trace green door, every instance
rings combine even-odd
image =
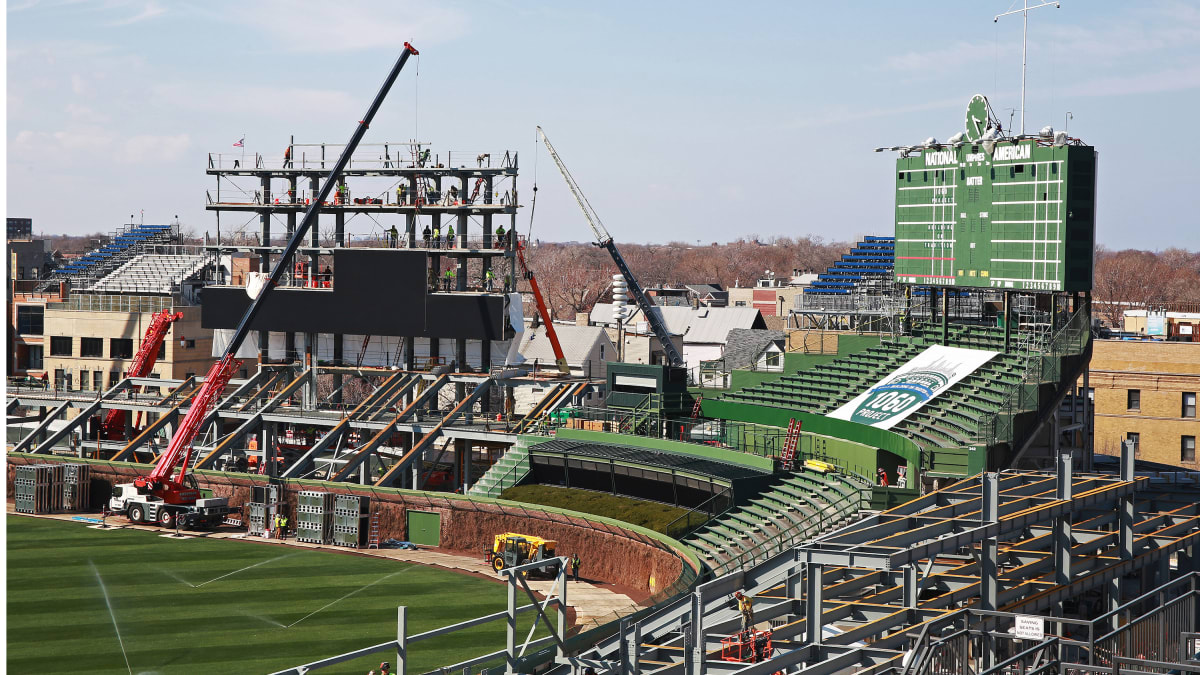
[[[431,512],[407,510],[407,528],[408,540],[415,544],[429,546],[440,546],[440,514],[436,512]]]

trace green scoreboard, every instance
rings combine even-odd
[[[1039,291],[1087,291],[1091,289],[1095,222],[1096,151],[1065,136],[1004,138],[988,119],[985,99],[977,95],[968,110],[967,131],[948,144],[929,144],[909,149],[896,161],[895,280],[905,284]]]

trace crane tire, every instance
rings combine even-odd
[[[158,513],[158,523],[163,527],[169,528],[174,526],[174,523],[176,516],[172,511],[164,508]]]
[[[492,567],[496,572],[500,572],[505,566],[505,562],[503,556],[495,556],[492,561]]]
[[[143,521],[144,513],[143,507],[136,505],[130,507],[128,511],[128,517],[131,522],[136,523],[140,523]]]

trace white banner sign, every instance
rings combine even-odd
[[[878,382],[868,390],[832,412],[828,416],[886,429],[890,428],[996,356],[999,352],[958,348],[936,345],[930,347]]]
[[[1045,639],[1045,619],[1039,616],[1023,615],[1016,615],[1013,632],[1017,638],[1041,641]]]

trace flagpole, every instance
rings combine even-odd
[[[243,133],[243,137],[241,141],[242,146],[241,161],[241,166],[245,167],[245,146],[244,142],[245,138],[245,133]]]

